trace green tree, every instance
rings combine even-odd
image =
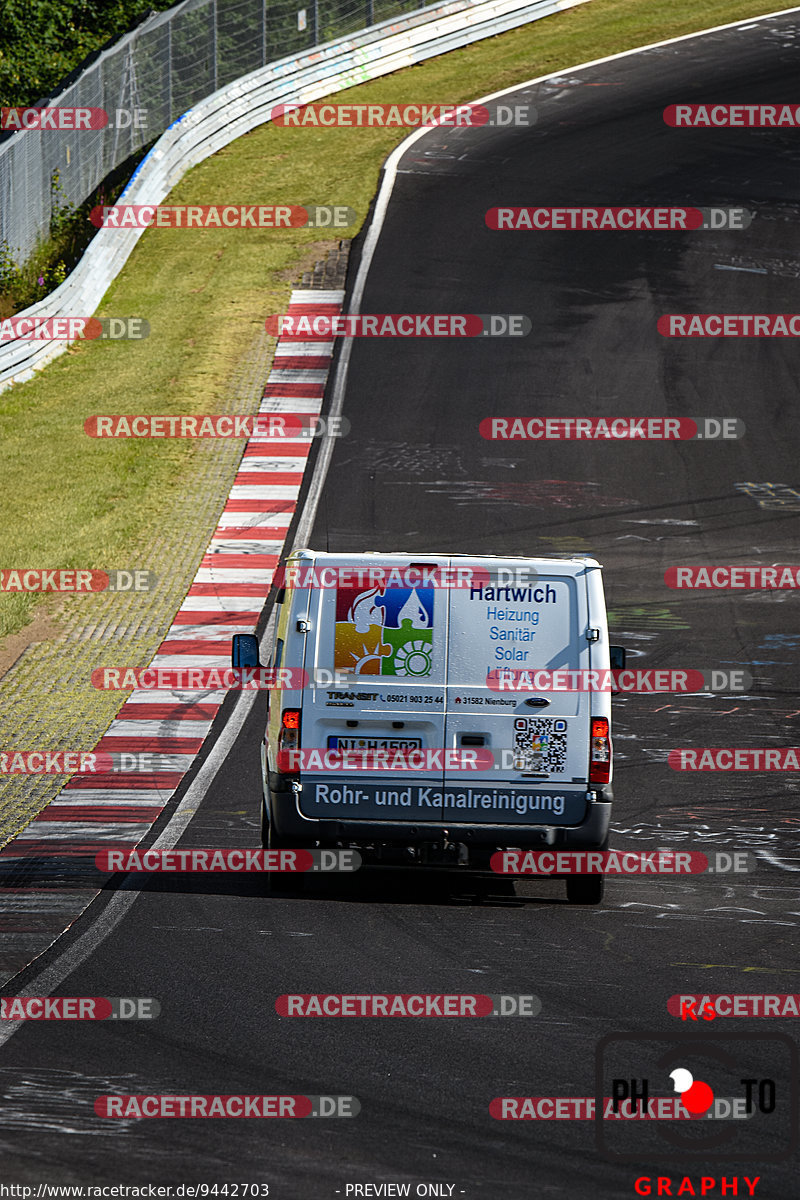
[[[0,106],[23,106],[32,104],[54,91],[60,82],[87,56],[140,21],[152,10],[162,11],[171,5],[160,0],[0,0]]]

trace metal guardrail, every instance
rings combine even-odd
[[[589,0],[446,0],[402,18],[394,18],[301,55],[278,60],[239,79],[202,100],[169,127],[138,166],[117,204],[160,204],[188,170],[246,132],[269,120],[273,106],[290,102],[306,104],[336,92],[583,3]],[[100,229],[67,280],[45,298],[16,317],[91,316],[145,229]],[[33,377],[34,372],[66,350],[67,343],[17,340],[0,344],[0,390]]]

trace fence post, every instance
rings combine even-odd
[[[214,80],[213,87],[213,91],[218,91],[218,11],[217,0],[212,0],[213,31],[212,40],[213,68],[213,76]]]
[[[167,99],[168,108],[167,119],[167,128],[172,122],[173,94],[172,85],[172,23],[170,20],[167,24]]]

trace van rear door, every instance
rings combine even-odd
[[[585,818],[590,742],[590,693],[578,690],[558,690],[546,673],[589,670],[590,652],[586,569],[580,562],[486,560],[489,582],[449,592],[448,684],[446,688],[445,737],[449,748],[490,748],[495,766],[482,770],[480,754],[472,768],[445,771],[444,822],[516,825],[577,825]],[[525,672],[525,690],[514,690],[515,676],[497,674],[504,671]],[[492,676],[510,686],[488,686]]]
[[[444,680],[448,620],[447,593],[437,586],[423,586],[440,564],[436,557],[319,555],[314,570],[330,585],[316,590],[316,618],[311,620],[306,643],[305,668],[311,677],[338,674],[345,684],[309,687],[303,703],[302,742],[304,757],[315,748],[319,753],[314,769],[303,773],[300,806],[303,815],[318,819],[441,822],[442,807],[444,727]],[[411,755],[412,769],[399,770],[400,755]],[[421,586],[403,586],[403,580],[420,578]],[[365,769],[352,768],[363,760]]]

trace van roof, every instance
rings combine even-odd
[[[591,556],[575,555],[560,557],[527,557],[510,554],[498,555],[453,553],[446,551],[405,551],[389,552],[367,551],[357,553],[320,551],[301,548],[293,552],[287,560],[323,560],[327,562],[366,563],[381,559],[413,563],[420,563],[428,559],[446,560],[466,562],[526,563],[539,570],[553,572],[558,568],[564,574],[576,574],[585,569],[602,569],[600,562]]]

